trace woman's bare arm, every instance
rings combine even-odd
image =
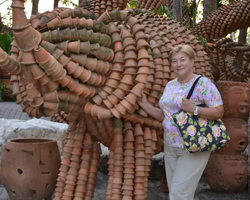
[[[153,106],[149,103],[148,102],[145,94],[143,92],[142,94],[142,98],[138,98],[138,104],[142,107],[145,112],[146,112],[152,117],[162,122],[164,118],[164,116],[163,111],[159,108]]]
[[[219,105],[221,106],[207,108],[201,107],[199,107],[198,111],[198,115],[203,118],[207,119],[218,120],[216,119],[221,119],[223,117],[224,111],[223,105]]]
[[[223,117],[224,111],[223,105],[219,105],[221,106],[205,108],[206,107],[199,107],[198,110],[198,115],[203,118],[215,120],[219,119]],[[196,108],[195,104],[190,100],[185,98],[183,98],[182,103],[182,109],[188,112],[193,113],[195,113],[194,112]]]

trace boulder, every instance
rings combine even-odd
[[[62,154],[62,149],[64,140],[66,136],[66,131],[68,127],[68,124],[64,124],[50,121],[42,119],[18,120],[20,119],[5,119],[1,118],[0,121],[0,156],[2,153],[2,149],[4,148],[5,144],[9,139],[24,138],[40,138],[49,139],[57,141],[60,153]]]

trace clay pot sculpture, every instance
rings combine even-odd
[[[247,84],[245,83],[229,81],[218,81],[217,83],[216,81],[216,86],[220,92],[223,101],[224,109],[224,113],[223,117],[226,118],[241,118],[247,120],[248,120],[249,112],[249,88]]]
[[[2,153],[1,164],[1,178],[11,200],[18,199],[33,199],[35,200],[40,199],[49,199],[53,193],[55,188],[56,180],[60,165],[60,156],[58,148],[56,141],[49,140],[45,139],[37,139],[15,139],[7,141],[4,149]]]
[[[244,152],[248,144],[247,126],[247,122],[242,119],[236,118],[224,118],[223,121],[227,129],[230,139],[229,143],[224,147],[220,149],[215,151],[215,152],[219,154],[230,155],[239,155],[243,152]]]
[[[209,161],[204,172],[206,180],[211,188],[212,189],[216,191],[225,192],[238,192],[242,190],[246,186],[247,182],[247,162],[245,156],[241,155],[236,155],[234,156],[230,155],[212,154],[210,157]]]

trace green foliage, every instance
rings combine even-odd
[[[10,33],[6,33],[8,34],[0,34],[0,46],[6,53],[10,54],[11,44],[11,43],[13,40],[13,35]]]
[[[6,84],[5,84],[1,82],[1,77],[0,79],[0,102],[4,99],[2,98],[3,94],[5,91],[7,87]]]
[[[207,45],[207,40],[205,38],[198,36],[197,38],[200,42],[200,44],[204,47],[208,46]]]
[[[61,3],[66,6],[72,5],[74,7],[78,7],[77,3],[76,5],[72,0],[60,0]]]
[[[191,0],[189,3],[189,9],[190,25],[190,29],[191,29],[195,26],[197,22],[201,21],[203,16],[203,11],[202,9],[198,9],[202,6],[199,5],[203,5],[203,2],[204,1],[198,0],[198,2],[195,1],[197,0]],[[202,7],[203,8],[203,6]]]
[[[176,19],[169,10],[167,6],[164,6],[162,4],[158,10],[155,8],[154,11],[156,14],[169,17],[170,18],[176,20]]]
[[[131,8],[136,8],[136,1],[138,0],[132,0],[127,4],[126,9]]]

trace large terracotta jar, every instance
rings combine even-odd
[[[60,156],[58,148],[56,141],[49,140],[45,139],[37,139],[15,139],[7,141],[4,149],[2,153],[1,164],[1,178],[2,182],[6,189],[11,200],[32,200],[43,200],[41,199],[49,200],[54,191],[56,182],[57,176],[59,172],[60,162]]]
[[[211,189],[216,191],[223,192],[238,192],[245,188],[247,183],[248,176],[247,167],[247,161],[245,156],[241,155],[225,155],[212,153],[210,157],[209,161],[204,172],[205,178],[209,185]]]
[[[230,141],[224,147],[220,149],[215,151],[215,153],[223,154],[228,155],[239,155],[243,152],[244,152],[246,148],[248,145],[247,124],[247,123],[245,120],[238,118],[223,118],[222,120],[227,129],[228,133],[230,137]]]

